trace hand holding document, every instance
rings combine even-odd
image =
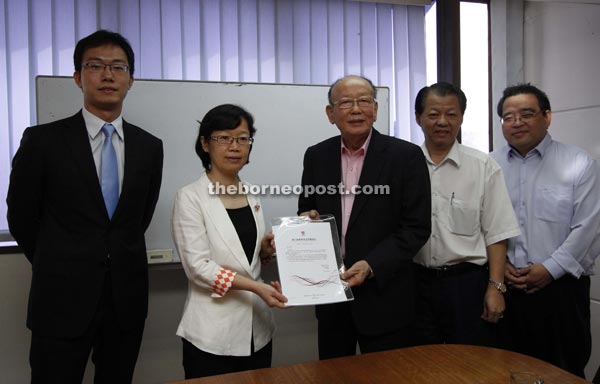
[[[343,271],[339,242],[335,220],[332,215],[321,215],[320,220],[312,220],[305,216],[276,218],[272,220],[277,250],[279,275],[283,293],[288,299],[287,305],[310,305],[332,303],[353,300],[352,292],[341,279],[340,275]]]

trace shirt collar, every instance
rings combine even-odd
[[[110,122],[106,122],[90,112],[84,107],[82,110],[82,113],[86,127],[89,137],[93,140],[97,137],[101,130],[104,124],[109,123],[115,127],[115,131],[120,139],[123,140],[123,122],[122,115],[119,115],[114,121]]]
[[[367,138],[361,147],[357,150],[353,152],[350,151],[346,146],[342,138],[340,139],[341,145],[341,152],[349,155],[352,153],[354,154],[365,155],[372,135],[372,128]]]
[[[553,140],[551,136],[548,132],[541,142],[525,156],[531,156],[537,153],[542,159],[549,148]],[[507,159],[510,159],[511,157],[524,158],[516,149],[509,145],[505,147]]]
[[[456,140],[455,140],[450,150],[444,159],[440,163],[436,165],[432,160],[430,156],[429,152],[426,146],[425,141],[421,146],[423,152],[425,156],[428,163],[434,166],[438,166],[442,164],[447,161],[452,161],[459,169],[461,164],[461,154],[459,150],[460,143]]]

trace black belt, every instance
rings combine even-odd
[[[457,264],[439,267],[430,268],[417,264],[417,271],[424,274],[435,277],[445,277],[452,276],[483,269],[487,268],[487,264],[482,266],[468,262],[463,262]]]

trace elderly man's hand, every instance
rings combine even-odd
[[[349,287],[352,287],[360,285],[371,275],[372,271],[368,263],[364,259],[357,262],[349,269],[341,275],[342,280],[343,280],[347,283]]]

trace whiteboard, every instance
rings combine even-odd
[[[142,128],[163,140],[164,150],[164,162],[162,186],[156,210],[146,236],[148,250],[168,249],[173,251],[173,255],[177,259],[171,235],[171,214],[174,195],[179,188],[196,180],[203,171],[203,166],[194,149],[198,131],[198,123],[209,109],[221,104],[228,103],[240,105],[249,111],[255,118],[256,135],[249,163],[241,171],[240,177],[255,185],[295,185],[300,184],[304,151],[310,146],[339,133],[338,128],[328,122],[325,110],[329,85],[307,85],[156,80],[136,80],[125,100],[123,114],[125,120]],[[71,77],[37,76],[36,81],[37,123],[42,124],[70,116],[83,107],[82,93]],[[268,229],[271,217],[295,215],[297,208],[297,195],[262,195],[261,200]],[[375,127],[380,133],[389,134],[389,88],[378,87],[379,112]]]

